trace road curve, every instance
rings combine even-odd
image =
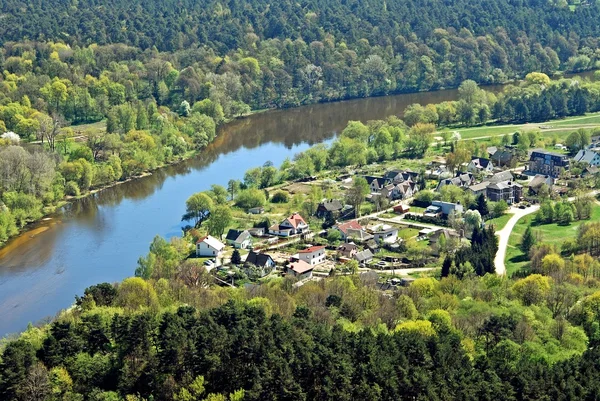
[[[511,234],[517,222],[523,217],[539,210],[539,205],[534,205],[525,209],[521,209],[513,207],[509,212],[514,214],[509,220],[504,228],[495,234],[499,236],[498,251],[494,261],[496,273],[499,275],[505,275],[506,271],[505,260],[508,243]]]

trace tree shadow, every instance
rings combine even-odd
[[[508,260],[512,263],[518,263],[525,262],[529,260],[527,256],[523,254],[519,255],[518,255],[511,258]]]

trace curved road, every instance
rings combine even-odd
[[[513,229],[517,222],[523,217],[539,210],[539,205],[537,204],[524,209],[514,208],[516,207],[511,208],[511,212],[513,215],[509,220],[504,228],[495,234],[499,236],[498,250],[494,262],[497,275],[506,275],[505,258],[509,239]]]

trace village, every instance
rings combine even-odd
[[[589,145],[570,158],[561,144],[552,145],[552,149],[531,149],[525,158],[515,145],[491,146],[485,149],[488,157],[471,157],[470,161],[453,168],[446,165],[444,157],[439,156],[412,169],[383,163],[371,164],[355,170],[328,172],[284,183],[265,189],[267,200],[264,204],[235,211],[233,222],[220,239],[207,234],[197,239],[194,257],[224,285],[235,285],[251,282],[264,282],[271,277],[286,276],[294,280],[294,286],[300,286],[311,280],[320,280],[331,275],[375,271],[378,275],[380,289],[390,289],[409,284],[417,277],[429,274],[439,268],[441,255],[468,244],[474,227],[492,226],[496,231],[502,230],[516,209],[520,209],[522,214],[533,212],[536,204],[547,199],[559,199],[593,186],[590,180],[599,172],[600,156],[595,150],[600,146],[600,137],[592,137]],[[356,187],[367,186],[361,190],[356,200]]]

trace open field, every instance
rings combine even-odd
[[[579,226],[583,223],[600,220],[600,205],[594,205],[591,218],[588,220],[574,222],[567,226],[555,224],[548,224],[536,226],[532,226],[534,234],[539,233],[541,236],[541,242],[558,246],[558,247],[567,240],[576,238]],[[519,248],[522,237],[527,227],[533,220],[536,214],[531,214],[518,221],[513,230],[509,239],[505,262],[508,276],[527,264],[525,256]]]
[[[485,222],[487,227],[488,226],[493,225],[495,231],[499,231],[503,229],[506,225],[509,220],[513,215],[512,213],[505,213],[504,215],[491,219],[490,219]]]

